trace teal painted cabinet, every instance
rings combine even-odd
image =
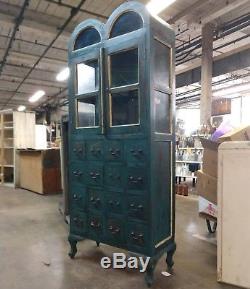
[[[70,78],[69,82],[70,154],[69,180],[70,194],[70,229],[69,240],[71,247],[70,257],[74,257],[76,253],[76,243],[86,238],[96,241],[97,245],[103,243],[147,256],[151,257],[146,274],[146,280],[149,286],[152,282],[154,268],[160,256],[165,252],[167,253],[167,265],[171,268],[173,264],[172,258],[175,250],[174,233],[174,215],[175,209],[174,198],[174,151],[175,147],[174,122],[175,105],[174,88],[174,48],[175,38],[173,30],[166,23],[151,16],[142,4],[135,2],[128,2],[117,8],[104,25],[96,20],[87,20],[78,25],[72,35],[69,45],[69,56]]]

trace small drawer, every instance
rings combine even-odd
[[[127,207],[128,215],[131,218],[139,219],[145,221],[147,218],[149,211],[148,213],[147,202],[145,201],[145,197],[144,199],[140,196],[130,196],[128,199]]]
[[[149,229],[145,226],[140,224],[134,223],[129,223],[128,226],[128,245],[130,248],[137,247],[137,248],[140,247],[145,249],[145,251],[147,247],[149,242],[148,235]],[[143,252],[142,250],[141,252]]]
[[[72,142],[71,153],[73,160],[85,160],[86,154],[85,143],[82,141],[74,141]]]
[[[147,151],[146,150],[146,140],[134,140],[132,141],[127,141],[125,145],[125,152],[127,159],[128,162],[137,163],[138,161],[144,163],[146,162]]]
[[[93,238],[95,240],[100,240],[102,238],[103,234],[103,221],[101,216],[99,215],[91,215],[89,216],[88,225],[88,232],[91,238]]]
[[[86,165],[82,164],[74,163],[70,165],[69,176],[70,174],[70,181],[72,181],[73,183],[77,182],[75,183],[83,184],[85,180],[87,168],[86,169]]]
[[[97,190],[93,189],[89,189],[88,192],[88,208],[91,210],[98,210],[98,211],[102,209],[103,207],[103,195],[102,191]]]
[[[119,190],[120,190],[123,188],[124,184],[124,178],[123,167],[119,165],[107,165],[105,168],[105,182],[106,186],[115,188]]]
[[[139,167],[137,168],[133,167],[129,167],[127,170],[127,188],[133,190],[142,190],[146,188],[147,183],[146,172],[146,168],[144,167]]]
[[[107,239],[110,244],[120,244],[118,245],[124,244],[124,232],[123,221],[120,219],[112,218],[108,218],[105,230]]]
[[[106,195],[105,200],[106,207],[109,213],[122,214],[124,210],[123,209],[123,202],[122,197],[119,193],[115,193],[111,194],[111,193]]]
[[[90,164],[88,165],[87,174],[87,184],[92,185],[102,185],[103,183],[103,167],[102,165],[94,164]]]
[[[103,142],[101,141],[91,141],[87,142],[87,156],[88,160],[102,160],[103,158]]]
[[[85,235],[87,231],[87,227],[86,216],[84,213],[72,212],[71,216],[70,217],[70,233],[74,235],[84,236]]]
[[[111,161],[121,161],[123,158],[123,153],[122,142],[120,141],[107,141],[105,144],[105,159]]]
[[[70,206],[71,210],[76,210],[74,209],[81,210],[85,211],[86,207],[86,191],[85,187],[80,186],[76,186],[74,184],[70,190]]]

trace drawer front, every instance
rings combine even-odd
[[[105,230],[105,234],[109,243],[112,244],[120,244],[118,245],[124,244],[124,228],[123,223],[121,219],[113,218],[108,218],[106,224]]]
[[[123,158],[123,151],[122,142],[118,141],[107,141],[105,144],[105,159],[111,161],[121,161]]]
[[[86,151],[85,144],[83,141],[76,141],[72,142],[72,151],[71,153],[73,160],[85,160],[86,155]]]
[[[146,172],[146,168],[144,167],[139,167],[137,168],[133,167],[129,167],[127,170],[127,188],[133,190],[142,190],[146,188],[147,184]]]
[[[91,162],[88,166],[87,173],[87,177],[86,182],[87,180],[87,184],[92,185],[97,185],[99,186],[103,184],[103,166],[98,164],[91,164]]]
[[[86,234],[87,230],[87,225],[86,216],[84,213],[80,213],[76,211],[73,211],[70,218],[70,233],[76,235],[83,236]]]
[[[96,214],[91,214],[90,212],[88,223],[88,230],[89,236],[95,240],[101,240],[103,236],[103,220],[101,216]]]
[[[144,198],[143,198],[140,196],[129,196],[128,199],[127,207],[128,215],[131,218],[133,218],[145,221],[147,218],[149,213],[148,210],[147,203],[144,196]]]
[[[149,235],[148,237],[149,228],[146,226],[140,224],[134,223],[128,223],[128,247],[129,248],[130,248],[133,250],[134,247],[138,252],[142,252],[142,253],[147,251],[149,243]]]
[[[90,141],[86,144],[87,146],[87,156],[88,160],[102,160],[103,158],[103,142],[101,141]]]
[[[91,210],[95,210],[99,211],[103,209],[103,192],[95,189],[90,188],[92,189],[88,189],[88,208]]]
[[[80,210],[85,211],[86,209],[86,188],[82,186],[77,186],[73,185],[75,186],[71,186],[70,193],[70,205],[71,211],[77,209],[75,210]]]
[[[86,174],[87,169],[85,163],[81,164],[74,163],[70,165],[69,176],[70,174],[70,181],[74,183],[83,184],[85,182]]]
[[[113,187],[120,191],[124,186],[124,178],[123,167],[119,165],[107,165],[105,168],[105,185],[109,187]]]
[[[122,214],[123,214],[124,211],[123,206],[124,202],[123,201],[123,196],[122,196],[118,193],[110,193],[105,196],[105,202],[107,210],[109,213]]]
[[[146,161],[147,152],[146,149],[146,141],[144,140],[137,140],[133,141],[127,141],[125,145],[125,154],[128,162],[133,162],[135,163],[140,162],[145,163]]]

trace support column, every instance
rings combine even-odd
[[[202,53],[201,76],[201,87],[200,110],[200,124],[206,124],[210,123],[211,112],[212,96],[212,76],[213,54],[213,32],[214,26],[210,23],[206,23],[202,28]]]

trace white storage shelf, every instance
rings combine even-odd
[[[30,148],[34,147],[35,143],[35,112],[17,112],[10,110],[4,111],[0,111],[0,172],[0,180],[1,184],[6,185],[10,185],[14,186],[17,182],[17,178],[16,173],[17,169],[16,162],[17,158],[16,151],[17,148]]]

